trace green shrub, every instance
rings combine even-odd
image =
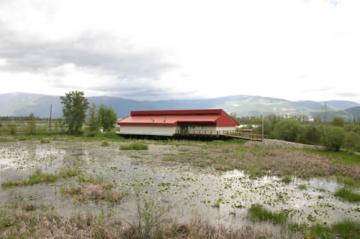
[[[127,145],[121,145],[120,148],[122,150],[148,150],[148,145],[143,143],[137,142],[133,142],[135,143],[131,143]]]
[[[300,124],[298,121],[290,119],[284,119],[286,120],[282,120],[275,124],[274,133],[275,138],[284,140],[289,141],[295,142],[301,129],[300,128]]]
[[[348,150],[349,149],[360,152],[360,135],[357,134],[353,132],[350,132],[345,135],[344,144],[344,148],[345,146]]]
[[[36,132],[36,119],[34,115],[34,114],[31,113],[29,116],[29,118],[27,124],[27,129],[26,129],[28,134],[35,134]]]
[[[299,133],[297,141],[302,143],[309,144],[316,144],[320,143],[321,139],[321,131],[315,126],[311,125],[307,125],[302,127]]]
[[[334,117],[332,120],[331,124],[334,126],[339,127],[344,127],[345,123],[344,118],[340,117]]]
[[[11,135],[15,135],[16,134],[17,128],[15,124],[11,124],[10,126],[9,124],[10,133]]]
[[[345,136],[345,133],[343,129],[339,127],[332,126],[328,126],[324,128],[322,139],[324,146],[329,150],[335,151],[339,151],[343,145]]]

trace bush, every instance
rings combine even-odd
[[[321,140],[321,133],[319,129],[315,126],[312,125],[302,126],[300,133],[299,133],[297,141],[302,143],[309,144],[318,144]]]
[[[289,141],[295,142],[300,132],[300,124],[298,121],[290,119],[285,119],[287,120],[282,120],[275,124],[274,134],[275,138],[284,140]]]
[[[17,130],[17,128],[15,124],[10,124],[12,125],[9,125],[10,130],[10,134],[13,135],[15,135]]]
[[[345,133],[343,129],[339,127],[331,126],[329,126],[324,128],[322,140],[325,147],[329,150],[335,151],[339,151],[343,145],[345,136]]]
[[[360,151],[360,135],[357,134],[353,132],[350,132],[345,135],[344,143],[344,147],[345,147],[352,150],[356,151]]]
[[[98,114],[100,125],[103,129],[104,131],[108,131],[115,127],[116,122],[117,120],[117,116],[113,109],[109,107],[106,107],[102,105],[99,109]]]
[[[335,117],[331,120],[333,121],[331,122],[333,126],[342,127],[344,127],[345,123],[344,119],[341,117]]]

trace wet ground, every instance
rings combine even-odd
[[[0,183],[9,180],[24,180],[38,169],[48,173],[54,173],[65,168],[72,168],[79,167],[82,174],[101,177],[114,183],[116,190],[128,193],[118,205],[105,202],[91,202],[81,203],[61,194],[61,189],[65,186],[78,184],[76,178],[62,179],[54,183],[50,183],[18,187],[7,189],[0,188],[0,206],[15,201],[39,204],[52,205],[60,214],[69,215],[79,212],[98,212],[105,211],[129,221],[135,217],[137,192],[144,198],[150,198],[159,202],[169,216],[181,221],[186,221],[199,216],[208,220],[226,225],[234,225],[248,223],[246,219],[247,211],[252,204],[259,203],[272,210],[277,211],[285,209],[289,211],[290,221],[304,223],[322,222],[331,223],[345,219],[360,220],[360,204],[344,202],[333,196],[334,192],[342,186],[335,182],[324,179],[315,179],[306,180],[294,178],[289,184],[283,182],[281,178],[273,176],[267,176],[255,179],[241,171],[235,170],[224,172],[217,171],[210,167],[195,167],[188,164],[165,161],[166,155],[173,155],[182,150],[181,146],[165,145],[150,145],[149,150],[142,151],[120,150],[119,143],[110,143],[110,147],[101,147],[99,142],[79,142],[53,141],[47,144],[43,144],[33,141],[0,143]],[[301,190],[298,185],[304,185]]]

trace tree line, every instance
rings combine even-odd
[[[7,122],[7,129],[12,136],[19,132],[32,135],[46,133],[44,132],[65,133],[73,135],[77,135],[84,134],[88,136],[94,136],[100,132],[111,131],[115,126],[117,120],[117,116],[113,109],[104,105],[97,107],[94,103],[90,104],[83,91],[70,91],[60,98],[63,108],[63,118],[51,121],[37,118],[33,113],[26,117],[3,117],[4,122]],[[0,131],[4,131],[3,123],[0,121]]]
[[[86,132],[88,136],[95,136],[100,130],[105,131],[109,131],[114,128],[117,118],[116,114],[112,108],[101,105],[98,110],[94,103],[90,105],[88,99],[84,96],[84,92],[80,91],[70,91],[60,98],[63,108],[64,124],[69,134],[77,135],[83,133],[83,125],[86,121],[87,125]]]
[[[360,152],[360,122],[346,122],[342,117],[334,117],[331,122],[323,122],[320,120],[316,120],[313,122],[304,121],[298,118],[286,118],[274,115],[264,116],[264,133],[267,138],[277,139],[314,145],[324,145],[328,150],[338,151],[342,148],[345,148],[349,150]],[[256,125],[262,125],[262,117],[243,117],[238,119],[241,124]],[[258,128],[254,131],[261,131],[261,128]]]

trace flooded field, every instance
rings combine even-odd
[[[52,141],[42,144],[36,141],[1,142],[0,151],[0,183],[11,181],[23,181],[40,169],[44,173],[55,174],[63,170],[80,169],[79,175],[72,177],[63,177],[53,182],[22,186],[0,188],[0,207],[16,202],[24,202],[36,205],[45,205],[53,207],[60,215],[67,217],[80,213],[98,213],[105,212],[116,218],[131,222],[136,220],[138,202],[143,199],[155,201],[168,218],[173,218],[180,222],[188,222],[195,218],[202,218],[214,225],[220,224],[226,227],[237,228],[246,225],[253,224],[248,217],[248,209],[255,204],[259,204],[272,211],[286,211],[289,218],[289,223],[305,224],[310,225],[314,223],[330,224],[346,220],[360,220],[360,203],[354,203],[343,201],[333,195],[342,186],[335,181],[323,178],[311,178],[306,180],[294,177],[287,178],[275,176],[269,176],[253,177],[240,170],[217,171],[211,165],[198,167],[192,164],[170,160],[168,155],[181,157],[183,151],[188,150],[190,146],[158,144],[150,144],[148,150],[121,150],[119,146],[125,143],[112,142],[102,148],[101,142]],[[69,188],[75,188],[81,185],[79,177],[97,178],[114,185],[111,190],[122,193],[118,200],[109,201],[103,200],[80,200],[69,193]],[[275,227],[268,223],[259,223],[258,227]],[[199,144],[190,147],[203,147]],[[190,160],[197,161],[196,157]]]

